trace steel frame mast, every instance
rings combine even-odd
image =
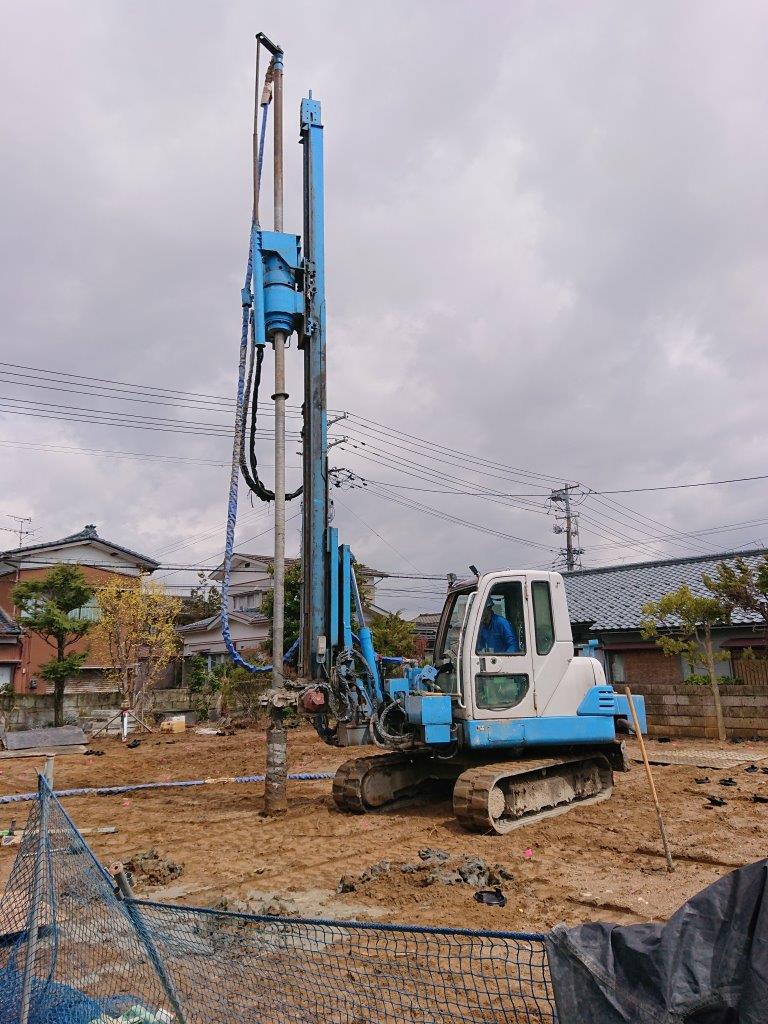
[[[326,340],[325,262],[324,251],[324,174],[323,129],[320,104],[309,92],[309,97],[302,100],[300,111],[301,143],[303,147],[304,251],[303,269],[304,327],[301,345],[304,351],[303,460],[301,645],[300,643],[299,672],[304,678],[317,678],[329,669],[328,619],[330,602],[328,564],[329,514],[327,451]]]

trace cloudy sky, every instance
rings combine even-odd
[[[32,516],[35,540],[52,539],[95,522],[102,535],[175,565],[210,564],[221,550],[240,315],[239,297],[249,226],[254,33],[261,29],[286,48],[286,230],[301,230],[298,103],[309,87],[322,100],[326,141],[330,405],[351,415],[334,426],[332,463],[371,483],[336,491],[336,522],[362,561],[406,575],[553,563],[560,546],[548,494],[557,483],[574,482],[586,566],[767,544],[766,481],[613,495],[589,494],[765,474],[768,295],[766,4],[758,3],[398,0],[382,6],[347,2],[247,3],[4,0],[0,5],[1,257],[0,457],[5,485],[0,512]],[[439,582],[392,580],[381,602],[413,612],[439,604]],[[246,549],[270,550],[270,511],[245,504],[239,538]],[[300,403],[297,352],[290,351],[292,403]],[[167,583],[179,586],[190,574],[162,572]],[[297,519],[291,520],[290,546],[298,550]],[[266,478],[273,458],[262,443]]]

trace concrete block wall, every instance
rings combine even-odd
[[[64,704],[65,723],[85,726],[89,721],[102,724],[119,711],[120,705],[119,695],[116,691],[106,692],[89,692],[76,691],[65,693]],[[40,728],[54,725],[53,694],[26,694],[16,696],[10,707],[4,710],[6,727],[12,729]],[[152,713],[161,715],[189,710],[191,706],[188,688],[176,688],[153,692]]]
[[[650,735],[655,736],[717,738],[717,725],[713,698],[709,687],[684,683],[664,684],[638,680],[630,683],[634,692],[645,696]],[[751,684],[730,684],[719,687],[728,737],[768,739],[768,686]]]

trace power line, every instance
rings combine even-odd
[[[634,510],[623,504],[605,496],[586,494],[586,498],[594,497],[596,501],[614,512],[614,522],[616,513],[626,520],[637,522],[642,526],[645,522],[668,531],[672,535],[679,537],[682,541],[686,541],[690,547],[690,539],[694,539],[694,546],[701,547],[693,533],[686,531],[680,531],[656,519]],[[658,538],[658,534],[651,534],[645,525],[646,535]],[[630,525],[630,529],[638,529]],[[607,515],[598,511],[597,514]]]
[[[170,433],[178,433],[231,438],[233,428],[226,424],[217,422],[180,420],[163,417],[140,416],[126,412],[117,413],[106,410],[55,403],[34,402],[0,395],[0,411],[43,419],[51,419],[148,430]],[[274,434],[267,430],[258,430],[258,437],[270,439]],[[287,432],[287,437],[294,442],[300,440],[301,436],[298,432]]]
[[[465,486],[473,486],[473,482],[461,477],[457,477],[441,469],[437,469],[405,457],[406,456],[387,451],[363,442],[365,450],[354,450],[350,451],[346,441],[342,446],[344,451],[398,472],[409,477],[426,482],[448,482],[453,481]],[[544,508],[534,506],[531,502],[519,503],[512,503],[494,498],[478,484],[474,496],[483,497],[489,501],[511,507],[515,507],[525,511],[531,511],[546,515]]]
[[[25,387],[107,399],[187,409],[203,409],[203,411],[234,411],[235,405],[234,401],[226,399],[205,399],[201,398],[188,402],[184,393],[175,396],[158,394],[138,389],[132,391],[110,387],[82,384],[72,381],[58,382],[58,378],[52,378],[57,383],[40,383],[51,378],[36,377],[31,380],[23,379],[32,376],[0,370],[0,378],[7,384],[20,387]],[[273,406],[268,403],[261,403],[258,409],[266,415],[273,414]],[[290,410],[289,415],[301,416],[300,407],[295,407]],[[64,387],[63,383],[71,383],[74,387]]]
[[[486,534],[500,537],[507,540],[542,549],[552,551],[551,547],[540,542],[510,534],[486,526],[482,526],[452,515],[442,510],[437,509],[415,502],[374,489],[373,493],[406,508],[428,514],[448,522],[455,523]]]
[[[596,494],[606,495],[636,493],[685,489],[726,485],[745,482],[749,482],[768,479],[768,474],[733,478],[711,481],[704,481],[688,483],[619,489],[595,491]]]
[[[364,526],[378,537],[388,547],[405,562],[409,563],[418,573],[418,568],[412,560],[399,551],[376,530],[367,523],[353,510],[337,496],[334,500],[340,504]]]
[[[100,390],[115,393],[113,397],[119,397],[120,393],[156,396],[161,399],[197,399],[230,409],[235,405],[230,397],[179,389],[132,383],[118,380],[49,369],[0,360],[0,367],[10,368],[1,372],[8,376],[27,378],[37,374],[48,380],[74,383],[84,382],[80,387],[91,385],[106,385]],[[477,465],[532,479],[557,483],[563,476],[547,474],[508,465],[468,453],[386,425],[371,418],[354,413],[342,412],[345,417],[357,424],[358,428],[373,434],[401,438],[410,443],[416,442],[421,451],[426,448],[432,451],[454,456]],[[768,479],[768,474],[687,483],[613,489],[589,489],[593,495],[608,495],[650,492],[727,485]],[[551,488],[550,483],[541,483],[542,495]],[[512,497],[538,496],[535,492],[529,494],[503,495]],[[291,406],[292,414],[300,415],[300,406]],[[265,413],[272,409],[271,404],[264,403]],[[27,373],[15,371],[32,371]]]
[[[59,446],[41,443],[0,440],[0,446],[20,448],[65,454],[100,456],[144,460],[166,461],[180,463],[187,463],[217,467],[226,467],[226,463],[211,459],[155,454],[157,453],[127,452],[116,450],[91,449],[72,446]]]
[[[428,439],[393,428],[367,417],[352,413],[348,413],[348,417],[355,422],[363,429],[376,434],[387,434],[406,439],[410,442],[416,442],[421,447],[426,447],[468,461],[521,476],[544,481],[557,482],[562,479],[561,475],[554,476],[503,464],[434,442]],[[540,484],[544,490],[550,489],[550,484]]]
[[[197,398],[225,404],[234,408],[234,402],[231,397],[214,395],[177,389],[130,383],[109,378],[103,378],[35,367],[26,365],[0,361],[0,367],[4,366],[17,370],[30,370],[34,373],[44,375],[44,379],[55,379],[59,378],[65,381],[82,381],[94,384],[116,385],[118,387],[102,390],[124,390],[157,395],[162,397],[179,396],[186,398]],[[300,409],[300,406],[292,406],[291,409]],[[19,376],[26,376],[21,374],[15,374]]]

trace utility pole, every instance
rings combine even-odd
[[[563,487],[552,491],[550,495],[550,502],[562,504],[563,512],[556,512],[556,520],[552,531],[558,534],[566,533],[566,547],[559,552],[568,571],[583,568],[581,558],[585,550],[580,546],[579,527],[579,514],[572,511],[571,498],[571,492],[578,489],[579,483],[565,483]]]
[[[283,690],[283,678],[285,583],[285,408],[286,404],[285,355],[286,331],[275,330],[272,335],[275,358],[275,389],[273,399],[275,406],[275,444],[274,448],[275,480],[274,573],[273,579],[274,589],[272,635],[272,681],[274,691]],[[270,709],[270,722],[267,732],[265,799],[265,813],[270,814],[284,813],[287,809],[287,784],[286,735],[282,717],[282,709],[273,703]],[[276,47],[272,56],[273,84],[274,94],[273,165],[274,232],[283,232],[283,51]]]

